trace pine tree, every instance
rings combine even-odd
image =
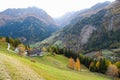
[[[79,56],[81,63],[83,63],[84,59],[84,57],[81,53]]]
[[[12,41],[12,45],[16,48],[19,44],[21,44],[20,40],[16,39]]]
[[[10,43],[10,41],[9,37],[6,37],[6,42]]]
[[[9,41],[9,43],[14,44],[14,39],[10,37],[9,38],[10,43]]]
[[[107,68],[106,60],[104,59],[100,59],[99,72],[104,73],[106,72]]]
[[[89,70],[95,72],[97,71],[96,66],[97,61],[92,61],[89,66]]]

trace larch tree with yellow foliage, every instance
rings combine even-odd
[[[101,62],[97,61],[96,65],[97,71],[99,68],[100,63]]]
[[[42,49],[43,52],[46,52],[47,50],[44,46]]]
[[[77,58],[75,63],[74,68],[75,70],[80,71],[80,62],[79,58]]]
[[[68,67],[72,69],[74,69],[75,62],[73,58],[69,58]]]
[[[19,44],[18,47],[19,52],[17,53],[21,56],[24,56],[25,54],[25,46],[23,44]]]

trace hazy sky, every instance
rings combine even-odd
[[[102,2],[107,1],[105,0],[2,0],[0,4],[0,11],[2,11],[8,8],[23,8],[35,6],[40,8],[44,10],[50,15],[53,17],[57,17],[61,16],[67,12],[69,12],[79,10],[86,8],[88,8],[99,2]],[[114,1],[116,0],[106,0],[108,1]]]

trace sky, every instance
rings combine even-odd
[[[55,18],[59,17],[63,15],[68,12],[81,10],[82,9],[89,8],[99,2],[102,2],[107,1],[105,0],[2,0],[0,4],[0,11],[2,11],[8,8],[23,8],[32,7],[36,7],[40,8],[44,10],[51,16]],[[114,1],[116,0],[106,0],[108,1]]]

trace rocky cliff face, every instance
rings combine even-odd
[[[120,1],[118,0],[117,1],[111,4],[107,9],[105,16],[104,22],[105,24],[104,25],[106,29],[107,30],[111,31],[109,30],[117,31],[115,30],[120,29]]]

